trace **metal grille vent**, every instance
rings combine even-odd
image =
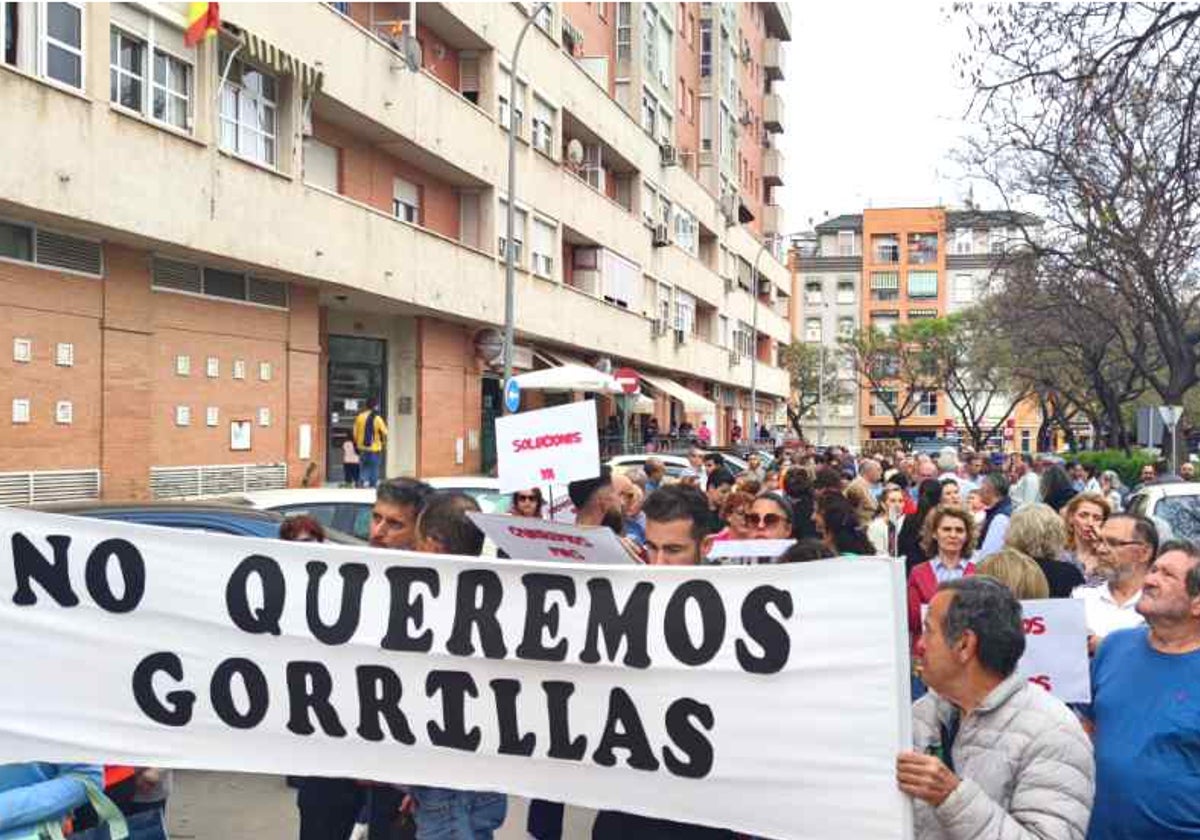
[[[47,502],[87,500],[98,499],[100,494],[100,473],[98,469],[86,470],[44,471],[0,473],[0,505],[23,505]]]
[[[155,286],[200,294],[202,291],[200,270],[198,266],[155,257],[153,265],[153,282]]]
[[[36,260],[38,264],[96,275],[102,275],[102,250],[99,243],[89,241],[49,231],[38,229],[36,233]]]
[[[285,489],[287,484],[287,464],[264,464],[212,465],[151,468],[151,496],[156,499],[190,498],[262,490]]]

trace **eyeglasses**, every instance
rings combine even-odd
[[[518,493],[516,496],[516,501],[521,502],[528,502],[526,501],[534,502],[538,501],[538,496],[534,494],[522,494]]]
[[[1101,538],[1099,542],[1114,550],[1123,547],[1135,545],[1143,546],[1148,545],[1144,542],[1139,540],[1117,540],[1106,538]]]
[[[746,523],[752,528],[772,528],[787,521],[785,517],[779,514],[773,513],[762,514],[752,513],[744,513],[743,517]]]

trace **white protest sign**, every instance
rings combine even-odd
[[[496,420],[498,474],[501,492],[510,492],[541,485],[545,482],[564,484],[572,481],[597,477],[600,473],[599,449],[595,402],[590,400],[550,408],[508,415]]]
[[[900,840],[911,836],[910,807],[895,783],[895,753],[911,744],[901,566],[889,561],[857,560],[731,568],[609,566],[459,558],[188,532],[5,509],[0,510],[0,639],[0,761],[84,762],[355,778],[517,794],[643,814],[774,838]]]
[[[468,516],[498,547],[511,557],[532,560],[619,564],[635,562],[625,550],[616,534],[606,527],[584,527],[532,518],[470,512]]]
[[[764,559],[770,560],[778,557],[789,549],[796,541],[791,539],[766,539],[762,540],[716,540],[707,556],[711,560],[721,560],[733,563],[751,563]]]
[[[1018,665],[1018,671],[1032,682],[1040,685],[1065,702],[1087,703],[1091,701],[1085,606],[1082,600],[1066,598],[1021,601],[1026,641],[1026,650]]]

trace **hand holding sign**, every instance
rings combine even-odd
[[[600,470],[595,401],[585,401],[552,408],[520,413],[497,419],[496,426],[498,470],[501,492],[511,492],[548,482],[560,484],[599,476]]]

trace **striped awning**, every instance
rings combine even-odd
[[[872,272],[870,279],[870,288],[873,290],[899,290],[899,272]]]
[[[242,44],[247,57],[278,75],[291,75],[300,83],[303,97],[321,90],[323,84],[323,71],[302,61],[274,44],[253,33],[230,24],[224,24],[224,27],[238,38]]]
[[[936,318],[939,314],[937,309],[910,309],[908,313],[909,319],[932,318]]]

